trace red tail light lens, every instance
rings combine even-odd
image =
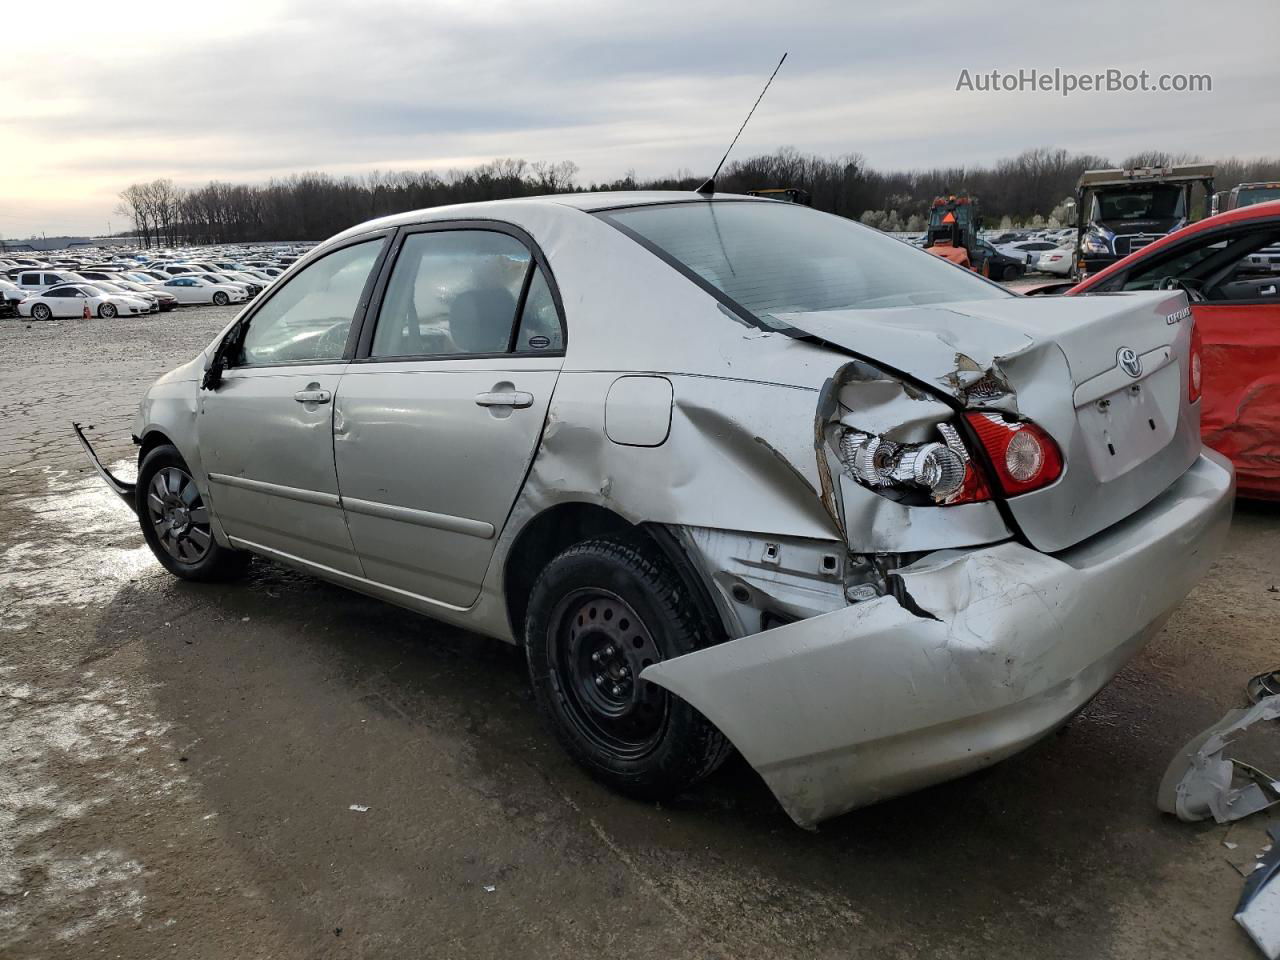
[[[1188,368],[1188,381],[1187,394],[1189,403],[1196,403],[1202,396],[1202,342],[1199,330],[1192,320]]]
[[[1041,488],[1054,482],[1062,474],[1063,462],[1060,450],[1052,438],[1042,429],[1030,422],[1008,422],[997,414],[971,412],[965,415],[991,460],[999,486],[1006,495],[1017,495]]]

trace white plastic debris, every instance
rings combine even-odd
[[[369,811],[370,807],[366,805],[356,804],[351,804],[348,809],[355,812],[364,813]]]
[[[483,890],[487,893],[491,893],[496,891],[496,885],[484,885]]]

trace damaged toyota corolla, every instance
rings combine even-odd
[[[231,577],[254,553],[391,602],[525,647],[535,696],[564,748],[593,775],[632,796],[663,797],[690,787],[736,747],[801,826],[999,761],[1067,721],[1154,635],[1222,548],[1235,486],[1230,463],[1200,445],[1198,360],[1184,293],[1172,291],[1061,299],[1025,298],[852,221],[769,199],[678,193],[614,193],[524,199],[430,209],[361,224],[319,246],[252,304],[200,356],[158,380],[142,401],[134,433],[141,450],[137,486],[101,473],[137,511],[147,544],[174,575],[199,581]]]

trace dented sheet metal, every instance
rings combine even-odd
[[[1056,483],[1010,500],[1007,508],[1032,546],[1051,552],[1067,548],[1140,509],[1178,477],[1200,453],[1199,413],[1187,402],[1185,388],[1190,341],[1190,326],[1167,321],[1187,307],[1182,293],[1150,292],[1089,298],[1014,298],[889,309],[831,311],[785,315],[787,323],[856,353],[864,352],[888,372],[900,371],[961,406],[997,411],[1033,420],[1054,438],[1068,467]],[[1126,346],[1149,360],[1136,379],[1120,370],[1117,350]],[[1078,405],[1062,402],[1084,385],[1099,393]],[[847,518],[849,527],[883,518],[873,515]],[[958,508],[947,508],[949,522]]]
[[[1217,556],[1229,525],[1233,490],[1231,470],[1221,458],[1208,454],[1144,511],[1075,549],[1053,557],[1013,542],[971,550],[939,551],[898,572],[906,593],[924,615],[914,614],[892,597],[882,597],[653,665],[642,675],[691,702],[721,729],[762,776],[795,822],[807,827],[839,813],[989,765],[1025,747],[1080,709],[1154,633]]]
[[[1271,308],[1269,322],[1260,322],[1260,305],[1226,306],[1195,304],[1192,309],[1202,340],[1203,375],[1202,430],[1206,444],[1228,456],[1235,465],[1241,495],[1280,500],[1280,307]]]
[[[1221,824],[1244,818],[1280,802],[1280,787],[1274,778],[1243,760],[1225,755],[1240,735],[1258,723],[1280,719],[1280,696],[1264,697],[1251,707],[1229,711],[1222,719],[1192,739],[1175,756],[1162,779],[1157,796],[1157,806],[1164,812],[1173,814],[1182,820],[1192,822],[1212,818]]]

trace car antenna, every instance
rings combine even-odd
[[[716,185],[715,181],[727,158],[768,89],[781,67],[787,56],[785,51],[761,92],[715,170],[710,178],[697,188],[697,193],[709,196],[715,193]]]

